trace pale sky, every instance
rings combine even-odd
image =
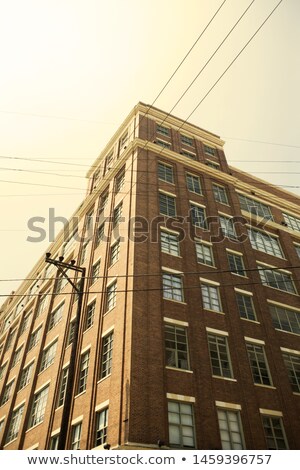
[[[116,129],[139,100],[150,105],[213,15],[224,0],[66,0],[1,0],[0,5],[0,50],[1,54],[0,91],[0,191],[1,216],[0,237],[1,254],[0,275],[0,295],[8,294],[20,284],[6,279],[24,278],[48,246],[48,242],[34,243],[25,240],[31,234],[26,223],[33,216],[47,217],[49,208],[55,208],[56,215],[68,218],[82,201],[86,188],[85,174]],[[284,0],[261,30],[189,120],[199,126],[219,135],[226,141],[225,152],[230,164],[300,195],[299,85],[300,81],[299,46],[300,42],[300,0]],[[173,112],[178,117],[186,119],[195,107],[280,0],[256,0],[240,23]],[[252,0],[227,0],[215,19],[156,103],[156,107],[169,111]],[[56,161],[52,163],[12,159],[6,157]],[[27,170],[52,173],[57,175],[32,173]],[[72,189],[54,188],[50,186],[64,186]]]

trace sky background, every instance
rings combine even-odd
[[[54,208],[57,216],[70,217],[85,196],[87,182],[85,173],[138,100],[150,105],[224,0],[56,0],[1,0],[0,5],[0,194],[1,214],[0,237],[1,256],[0,271],[0,295],[8,294],[21,283],[3,280],[24,278],[47,248],[48,241],[36,243],[26,241],[31,234],[27,226],[28,220],[35,216],[48,218],[49,208]],[[299,85],[300,81],[299,45],[300,41],[300,0],[284,0],[246,49],[189,119],[192,123],[219,135],[226,141],[225,153],[230,164],[300,195]],[[248,12],[172,113],[185,120],[280,0],[255,0]],[[155,103],[157,107],[169,112],[252,0],[227,0],[216,17],[166,89]]]

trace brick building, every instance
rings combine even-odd
[[[223,150],[224,142],[217,136],[158,109],[138,103],[107,145],[89,172],[89,191],[68,225],[48,249],[54,259],[64,255],[64,260],[86,268],[86,273],[79,329],[73,393],[68,398],[65,394],[78,298],[74,288],[42,257],[19,288],[0,308],[0,444],[3,449],[57,449],[64,405],[71,398],[66,449],[120,448],[275,449],[300,449],[300,214],[298,197],[228,165]]]

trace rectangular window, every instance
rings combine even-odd
[[[121,203],[114,209],[113,216],[113,227],[116,227],[121,221],[122,216],[122,212],[123,204]]]
[[[297,293],[293,282],[291,274],[271,269],[265,269],[259,266],[259,272],[261,279],[263,285],[267,286],[272,287],[279,290],[284,291],[295,294]]]
[[[108,191],[107,191],[103,193],[100,198],[99,211],[99,215],[103,212],[108,203],[109,195]]]
[[[197,194],[202,194],[201,184],[200,182],[200,178],[197,176],[187,173],[186,176],[186,181],[188,190]]]
[[[61,293],[62,291],[68,283],[68,279],[66,277],[62,276],[57,279],[55,288],[54,293],[57,294]]]
[[[156,144],[163,148],[165,148],[170,149],[171,147],[171,143],[158,139],[156,140]]]
[[[214,266],[214,262],[212,248],[211,246],[197,241],[195,245],[196,247],[197,262],[211,266]]]
[[[233,239],[236,239],[237,237],[233,220],[233,218],[229,218],[224,216],[219,216],[219,219],[223,235],[226,237]]]
[[[188,403],[180,402],[168,401],[168,411],[169,433],[169,443],[170,447],[181,448],[195,448],[195,429],[194,418],[193,405]]]
[[[23,347],[23,345],[17,349],[14,354],[11,366],[11,368],[13,367],[20,361]]]
[[[220,312],[222,309],[219,292],[219,288],[208,284],[203,283],[202,282],[201,287],[203,306],[206,310],[207,309]]]
[[[48,386],[43,389],[34,395],[34,398],[30,417],[28,429],[38,424],[43,421],[46,407],[48,394],[49,390],[49,386]]]
[[[30,320],[32,312],[31,312],[25,316],[24,317],[21,324],[20,331],[19,335],[21,336],[27,329],[29,325]]]
[[[114,282],[114,283],[107,287],[107,310],[110,310],[115,307],[116,303],[117,284],[117,281]]]
[[[169,165],[163,164],[165,163],[158,162],[158,178],[163,181],[170,183],[174,183],[174,180],[173,167]]]
[[[10,422],[8,432],[5,443],[7,444],[8,443],[17,438],[21,423],[25,405],[20,406],[20,407],[13,411]]]
[[[80,256],[80,263],[78,264],[82,265],[85,261],[87,256],[87,252],[89,243],[89,240],[84,243],[83,243]]]
[[[110,255],[110,265],[112,265],[116,262],[117,262],[119,258],[120,244],[119,240],[111,246]]]
[[[75,330],[75,322],[74,320],[70,322],[69,327],[68,337],[67,342],[67,346],[68,346],[73,342]]]
[[[105,173],[111,169],[113,161],[113,155],[114,157],[113,151],[111,152],[106,156],[105,161],[104,176],[105,174]]]
[[[226,189],[225,187],[216,184],[212,184],[212,187],[215,201],[220,203],[228,205],[228,199]]]
[[[92,209],[86,216],[85,226],[85,230],[86,234],[90,235],[90,230],[92,233],[93,225],[93,213],[94,209]]]
[[[36,312],[36,318],[41,314],[46,307],[49,293],[47,291],[47,293],[40,295],[39,294],[38,306]]]
[[[255,384],[272,385],[272,383],[265,354],[264,347],[261,345],[251,343],[247,343],[246,346],[253,378]]]
[[[182,302],[184,301],[183,290],[182,276],[165,272],[164,272],[162,276],[163,278],[163,298]]]
[[[156,131],[157,129],[157,133],[167,136],[169,136],[170,132],[170,129],[164,126],[160,125],[157,124]]]
[[[206,160],[205,164],[209,167],[216,170],[220,170],[220,165],[217,163],[213,162],[209,160]]]
[[[194,226],[199,227],[206,229],[207,227],[205,208],[202,207],[191,203],[190,207],[190,211],[191,221]]]
[[[275,237],[257,230],[252,229],[248,229],[248,233],[250,242],[253,248],[259,251],[278,257],[283,258],[283,254],[279,240]]]
[[[38,343],[40,339],[42,331],[42,326],[41,326],[33,332],[32,333],[30,337],[29,343],[28,350],[29,351],[35,347]]]
[[[171,217],[176,217],[176,206],[175,197],[168,195],[164,193],[159,193],[159,208],[160,214],[162,214]]]
[[[91,285],[95,283],[98,280],[100,271],[100,260],[99,260],[93,265],[92,269],[91,278]]]
[[[6,352],[11,348],[12,344],[13,341],[16,333],[16,329],[15,329],[10,333],[9,333],[6,344],[5,348],[5,352]]]
[[[4,427],[5,418],[4,418],[0,420],[0,433],[1,433]]]
[[[89,363],[90,351],[85,352],[81,357],[80,368],[78,385],[77,394],[79,394],[85,391],[86,390],[88,373]]]
[[[49,346],[43,351],[42,359],[40,368],[40,372],[41,372],[53,364],[55,357],[57,346],[57,341],[56,341]]]
[[[58,450],[59,434],[56,435],[51,437],[50,441],[49,450]]]
[[[189,158],[193,160],[196,160],[196,155],[193,153],[189,152],[185,150],[181,150],[180,154],[181,153],[184,156]]]
[[[252,296],[244,294],[238,293],[236,293],[236,296],[239,313],[241,318],[243,318],[249,320],[256,321],[256,316],[252,298]]]
[[[0,380],[3,378],[5,370],[7,365],[7,361],[6,360],[5,364],[1,365],[0,368]]]
[[[283,450],[289,448],[285,434],[283,425],[281,417],[263,416],[262,415],[262,419],[265,436],[266,439],[267,449],[272,450]]]
[[[233,378],[233,375],[230,360],[229,350],[226,336],[219,336],[208,333],[208,342],[212,372],[214,376],[224,377],[229,378]]]
[[[98,247],[100,243],[100,242],[104,240],[104,223],[100,225],[97,230],[96,235],[96,247]]]
[[[115,182],[115,192],[117,193],[121,191],[124,186],[125,182],[125,170],[123,169],[117,176]]]
[[[209,155],[211,156],[215,156],[215,148],[209,146],[204,144],[204,152]]]
[[[120,147],[122,148],[126,143],[128,139],[128,131],[126,131],[124,135],[121,137],[120,142]]]
[[[246,274],[244,268],[243,257],[240,255],[235,254],[228,252],[227,253],[230,271],[235,274],[242,276],[246,276]]]
[[[79,423],[73,426],[72,426],[71,445],[71,449],[74,450],[80,450],[80,443],[82,427],[82,423]]]
[[[161,231],[161,251],[172,255],[179,256],[179,236],[176,234],[168,233],[170,232]]]
[[[107,440],[108,418],[108,408],[106,408],[96,413],[96,419],[95,440],[95,447],[105,444]]]
[[[113,332],[103,338],[102,348],[101,363],[101,370],[100,377],[101,379],[109,375],[110,375],[112,366],[113,341]]]
[[[242,428],[240,416],[240,411],[233,411],[218,409],[218,418],[220,434],[222,445],[222,450],[238,450],[245,449]]]
[[[66,391],[68,378],[69,368],[70,367],[65,367],[62,371],[61,373],[59,386],[59,390],[57,402],[57,407],[59,407],[63,405],[65,398]]]
[[[14,383],[15,380],[14,379],[10,381],[4,388],[2,399],[0,405],[1,406],[8,402],[10,398],[12,390]]]
[[[30,382],[34,367],[34,362],[32,362],[32,363],[25,367],[22,372],[19,385],[19,390],[23,389],[24,387],[30,383]]]
[[[240,201],[241,209],[257,216],[259,216],[268,220],[273,220],[273,218],[271,210],[269,206],[253,199],[240,194],[238,196]]]
[[[298,256],[300,259],[300,245],[298,245],[294,244],[295,249]]]
[[[300,218],[284,213],[283,213],[285,224],[286,222],[287,226],[293,230],[298,231],[300,231]]]
[[[165,325],[165,355],[166,365],[172,367],[180,369],[189,370],[188,346],[187,337],[187,332],[185,328],[174,325]]]
[[[88,303],[87,309],[85,323],[84,331],[91,327],[92,326],[94,322],[95,308],[96,304],[96,300],[94,300],[94,301],[89,304]]]
[[[64,307],[64,303],[61,304],[61,305],[56,308],[55,309],[50,315],[48,327],[48,332],[56,326],[61,320]]]
[[[194,146],[194,139],[185,135],[180,134],[182,135],[180,135],[181,141],[181,143],[185,145],[192,146]]]
[[[283,358],[288,374],[289,379],[293,392],[300,393],[300,354],[296,355],[288,353],[283,353]]]
[[[273,326],[277,329],[300,335],[300,312],[296,311],[291,308],[287,308],[274,305],[269,305]]]

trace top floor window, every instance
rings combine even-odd
[[[204,145],[204,152],[209,155],[211,156],[215,156],[215,148],[211,147],[207,145]]]
[[[156,127],[157,133],[167,136],[169,136],[170,132],[170,129],[166,127],[161,125],[157,125],[157,129]]]
[[[246,211],[257,216],[259,216],[269,220],[273,220],[273,218],[270,207],[267,205],[261,202],[245,196],[241,194],[238,195],[240,201],[241,209]]]
[[[158,139],[156,140],[156,144],[164,148],[170,149],[171,147],[171,143]]]
[[[287,226],[293,230],[298,231],[300,231],[300,218],[284,213],[283,213],[285,224],[286,222]]]
[[[180,139],[181,137],[181,143],[185,145],[192,146],[194,146],[194,142],[193,138],[181,134]]]

